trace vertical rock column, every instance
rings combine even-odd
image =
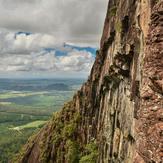
[[[161,1],[155,5],[152,10],[151,18],[151,22],[149,26],[148,37],[147,35],[146,41],[145,56],[144,61],[142,81],[141,94],[141,103],[140,108],[138,112],[138,120],[136,124],[137,139],[136,140],[137,149],[135,157],[135,163],[151,162],[152,163],[159,163],[163,162],[163,1]]]

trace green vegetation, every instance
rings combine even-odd
[[[57,162],[60,162],[63,156],[64,156],[69,163],[76,163],[79,159],[79,147],[77,144],[77,143],[74,138],[77,133],[76,134],[77,126],[78,121],[79,123],[80,117],[79,113],[75,113],[71,108],[72,103],[70,102],[67,104],[65,104],[63,110],[60,112],[55,112],[50,123],[53,125],[53,131],[51,136],[50,142],[46,143],[48,135],[47,136],[45,132],[44,139],[40,145],[41,149],[41,156],[40,160],[44,162],[48,162],[48,156],[49,148],[48,144],[52,144],[56,146],[57,152],[53,154],[57,156]],[[65,142],[63,147],[62,143],[63,142]],[[61,149],[61,146],[62,146],[63,149]]]
[[[51,120],[48,122],[41,135],[36,135],[37,138],[37,136],[41,136],[41,142],[36,142],[36,144],[39,143],[40,153],[41,151],[39,160],[42,162],[48,163],[52,160],[57,163],[62,162],[65,160],[69,163],[96,163],[99,153],[98,154],[98,149],[96,141],[94,140],[89,143],[85,145],[81,145],[76,138],[78,135],[78,126],[81,120],[81,118],[80,114],[76,109],[75,111],[73,102],[68,102],[70,103],[65,104],[62,110],[58,112],[55,112]],[[15,162],[19,162],[22,158],[26,152],[26,150],[32,147],[33,142],[35,139],[34,135],[28,142],[27,146],[22,149],[19,153],[14,159]]]
[[[20,126],[9,128],[10,130],[14,130],[19,131],[24,129],[33,128],[37,128],[45,124],[47,121],[33,121],[35,122],[31,122],[27,124]]]
[[[84,155],[81,156],[79,163],[96,163],[98,156],[99,155],[96,141],[93,141],[91,142],[85,146],[84,151]]]
[[[58,134],[57,137],[55,132],[54,136],[55,143],[57,143],[66,140],[66,144],[65,148],[66,152],[66,156],[65,157],[67,161],[68,159],[68,163],[78,163],[76,162],[85,163],[95,163],[95,160],[96,162],[98,156],[97,147],[96,141],[93,141],[86,145],[83,152],[80,148],[80,147],[74,138],[74,137],[77,133],[77,125],[80,121],[80,115],[79,113],[75,113],[70,117],[70,121],[66,122],[67,123],[63,125],[63,123],[59,125],[60,127],[61,128],[56,130],[60,133],[62,134]],[[70,116],[71,110],[69,109],[65,109],[64,112],[66,111],[67,115],[64,116],[68,117],[69,114]],[[60,116],[64,114],[63,113],[60,115],[58,114],[55,115],[55,121],[56,123],[56,119],[60,118]],[[60,158],[59,153],[58,154],[58,158]],[[61,156],[61,153],[60,154]]]
[[[48,121],[52,114],[62,108],[65,102],[69,101],[72,97],[75,91],[80,88],[81,85],[84,80],[78,79],[34,79],[0,79],[0,140],[0,163],[7,163],[21,148],[28,140],[30,146],[35,138],[35,136],[30,137],[39,131],[38,130]],[[55,143],[59,143],[61,136],[66,135],[70,135],[74,130],[75,126],[70,123],[63,133],[59,133],[64,126],[61,120],[62,119],[58,119],[56,125],[56,129],[58,128],[57,134],[54,136],[52,141]],[[20,155],[22,155],[25,151],[25,147],[21,150]],[[46,133],[46,138],[49,135]],[[42,144],[45,142],[41,142]],[[17,161],[13,161],[14,163]]]
[[[122,29],[122,23],[118,21],[118,22],[115,23],[115,26],[116,32],[121,33]]]
[[[1,92],[0,97],[0,153],[0,163],[5,163],[9,161],[21,148],[21,147],[25,142],[26,144],[27,139],[37,131],[41,128],[40,127],[44,125],[49,118],[51,114],[61,108],[65,101],[69,100],[72,96],[73,95],[73,91],[68,91],[65,93],[64,91],[44,92],[15,92],[11,91],[9,92]],[[68,133],[72,132],[70,127]]]
[[[5,129],[5,125],[2,130],[2,126],[0,128],[1,132],[3,131],[4,134],[2,138],[2,134],[0,134],[1,138],[0,141],[0,162],[2,163],[6,163],[12,158],[14,154],[18,152],[22,145],[22,144],[26,143],[27,140],[31,134],[35,134],[33,133],[38,131],[39,130],[29,129],[25,129],[20,132],[22,133],[16,132],[18,131],[13,131],[7,130]],[[4,131],[5,130],[7,131]]]
[[[118,7],[114,6],[110,9],[109,15],[110,13],[110,16],[115,16],[116,14],[117,8]]]
[[[5,92],[0,94],[0,99],[2,99],[15,98],[20,97],[25,97],[35,95],[43,95],[47,93],[48,92],[19,92],[11,91],[9,92]]]
[[[79,147],[77,143],[71,140],[68,140],[66,143],[67,153],[66,157],[68,162],[71,163],[75,163],[79,162]]]
[[[62,135],[63,133],[63,137],[67,138],[65,137],[71,137],[72,136],[76,129],[76,123],[71,123],[67,125],[66,125],[63,130]]]
[[[65,107],[61,113],[56,113],[53,118],[53,123],[55,127],[52,140],[56,147],[57,146],[58,146],[57,157],[57,162],[62,161],[60,160],[63,154],[65,158],[68,162],[69,163],[95,163],[97,159],[98,155],[98,150],[96,141],[92,141],[84,147],[84,151],[82,146],[82,149],[74,138],[78,133],[77,132],[77,125],[80,121],[80,114],[78,113],[74,113],[74,111],[69,107],[71,107],[71,103],[66,105],[65,106]],[[66,142],[63,152],[59,147],[61,142]],[[61,122],[62,116],[63,116],[69,119],[65,122]],[[44,154],[47,153],[44,148],[43,152]],[[45,160],[45,154],[44,156],[44,160],[46,163],[47,159],[47,157]],[[64,149],[66,151],[63,153]]]
[[[48,162],[49,156],[48,158],[49,148],[48,144],[53,144],[57,150],[55,151],[54,156],[56,156],[57,159],[56,162],[62,162],[62,158],[64,157],[68,162],[69,163],[75,163],[79,162],[80,156],[79,158],[80,154],[79,150],[80,148],[75,138],[78,133],[77,132],[77,125],[80,121],[80,114],[72,109],[73,104],[70,102],[66,104],[65,103],[63,110],[54,114],[52,119],[50,123],[52,124],[53,128],[53,132],[50,133],[52,134],[50,137],[50,142],[46,142],[48,138],[46,138],[50,135],[46,135],[46,132],[45,134],[43,139],[44,139],[40,145],[41,151],[41,156],[40,160],[44,162]]]

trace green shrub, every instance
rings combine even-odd
[[[52,143],[56,145],[57,144],[62,140],[62,138],[60,134],[57,133],[56,132],[52,138]]]
[[[63,135],[63,137],[68,138],[66,137],[70,137],[75,133],[76,127],[76,123],[75,122],[73,123],[72,121],[72,123],[65,125],[65,126],[62,133]]]
[[[66,156],[66,160],[67,158],[68,163],[75,163],[79,162],[79,147],[76,142],[72,141],[73,140],[69,140],[66,142],[66,146],[68,150]]]
[[[80,114],[78,112],[74,114],[74,122],[79,123],[81,122],[81,118],[82,118]]]
[[[85,154],[81,156],[79,163],[96,163],[99,153],[98,152],[98,148],[96,142],[97,141],[93,141],[91,142],[85,146],[84,153]]]
[[[115,16],[116,14],[117,8],[118,7],[114,6],[110,9],[109,15],[110,13],[110,16]]]

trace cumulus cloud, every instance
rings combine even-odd
[[[71,77],[74,74],[78,76],[81,74],[88,75],[94,60],[96,47],[99,43],[106,11],[107,4],[108,0],[61,0],[57,1],[53,0],[0,0],[0,76],[7,73],[15,75],[19,73],[24,75],[37,74],[47,74],[51,73],[65,76],[70,74]]]
[[[0,34],[0,54],[9,53],[24,54],[32,52],[36,52],[40,50],[42,48],[56,47],[60,47],[63,46],[63,41],[60,40],[55,38],[54,36],[46,34],[41,34],[39,33],[26,35],[25,33],[18,34],[11,32],[7,32],[1,31]]]
[[[63,56],[55,56],[55,54],[53,53],[43,53],[43,52],[27,55],[7,55],[1,58],[0,63],[0,71],[12,72],[21,71],[36,72],[40,72],[44,71],[51,72],[89,72],[91,67],[94,60],[94,58],[91,53],[84,51],[80,51],[74,50],[71,52],[67,54],[69,55]]]
[[[56,66],[59,70],[68,71],[85,71],[89,72],[89,71],[91,68],[92,64],[94,60],[94,58],[91,53],[84,51],[80,51],[74,50],[71,52],[67,54],[69,55],[58,57],[57,58],[56,62]]]
[[[20,32],[16,33],[4,31],[0,33],[0,59],[0,73],[17,72],[42,73],[47,73],[51,72],[56,73],[67,73],[80,72],[84,72],[88,74],[90,70],[94,60],[94,54],[91,53],[93,49],[89,48],[80,47],[66,44],[55,39],[53,36],[45,34],[28,34]]]

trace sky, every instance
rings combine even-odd
[[[72,78],[87,77],[89,73],[95,58],[95,53],[99,46],[100,38],[102,33],[108,0],[0,0],[0,77],[3,78],[34,78],[51,77]]]

